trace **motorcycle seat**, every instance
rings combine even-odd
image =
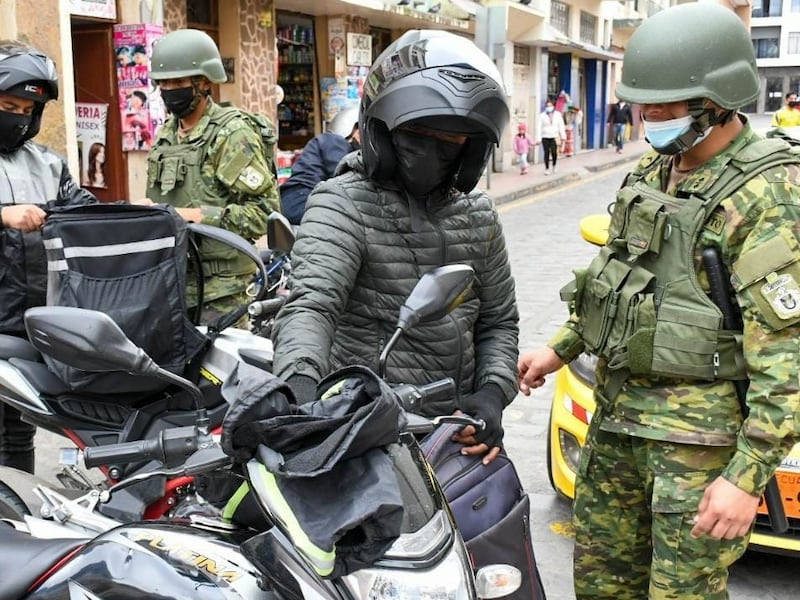
[[[60,560],[75,550],[86,544],[88,540],[83,538],[55,539],[40,539],[0,522],[0,547],[2,551],[3,559],[0,563],[0,600],[15,600],[27,595],[29,589],[43,574]]]
[[[19,370],[37,391],[48,396],[57,396],[67,393],[69,390],[68,386],[49,370],[46,364],[42,362],[36,362],[20,358],[10,358],[9,363]]]
[[[42,356],[33,346],[28,340],[23,338],[5,334],[0,334],[0,359],[22,358],[23,359],[36,362],[42,362]]]

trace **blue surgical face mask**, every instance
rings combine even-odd
[[[545,110],[547,113],[551,113],[554,111],[554,107],[552,106],[547,106],[545,109]]]
[[[704,132],[691,141],[687,140],[681,140],[680,138],[691,131],[692,125],[695,119],[690,115],[678,118],[662,121],[644,121],[645,137],[652,147],[661,154],[678,154],[690,149],[706,138],[712,127],[707,128]]]

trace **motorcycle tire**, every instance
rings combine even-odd
[[[33,514],[23,501],[11,488],[0,480],[0,518],[4,518],[18,520],[22,520],[24,516]]]

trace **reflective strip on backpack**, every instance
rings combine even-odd
[[[319,575],[323,577],[332,574],[335,564],[335,545],[333,551],[327,551],[317,546],[311,541],[294,514],[293,510],[280,491],[275,475],[269,472],[262,463],[252,458],[247,464],[247,469],[250,482],[262,502],[266,503],[270,511],[271,516],[278,520],[298,551]]]
[[[61,238],[54,238],[44,241],[45,249],[50,250],[63,249],[64,259],[77,258],[96,258],[148,252],[170,248],[174,248],[176,244],[176,239],[173,235],[161,238],[127,243],[93,246],[78,246],[65,248]],[[64,271],[69,270],[65,259],[55,261],[48,261],[48,271]]]

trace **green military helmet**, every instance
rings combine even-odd
[[[226,82],[227,78],[218,48],[212,38],[203,31],[192,29],[182,29],[171,32],[154,44],[152,53],[150,77],[154,80],[174,79],[201,75],[218,84]]]
[[[646,19],[631,37],[624,54],[621,82],[617,86],[615,95],[622,100],[634,103],[647,104],[670,102],[706,97],[725,109],[737,109],[755,100],[759,93],[759,79],[753,47],[749,33],[743,23],[733,11],[714,2],[696,2],[672,7]]]

